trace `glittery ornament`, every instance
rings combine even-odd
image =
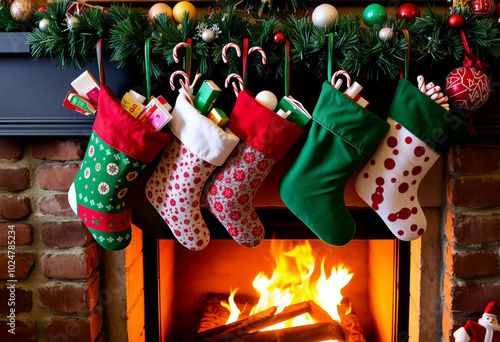
[[[378,36],[381,41],[389,41],[393,39],[394,35],[392,28],[384,27],[386,28],[382,28],[378,33]]]
[[[24,20],[22,21],[29,20],[32,16],[33,14],[35,9],[35,5],[33,1],[31,0],[15,0],[11,3],[10,12],[12,17],[17,20]]]

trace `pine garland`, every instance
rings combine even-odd
[[[45,13],[36,12],[37,21],[46,18],[50,20],[49,28],[45,31],[35,28],[29,37],[33,58],[49,57],[55,59],[57,67],[67,67],[71,65],[78,69],[84,68],[95,56],[95,44],[99,38],[103,38],[103,46],[116,66],[135,65],[144,71],[144,40],[151,36],[152,74],[157,77],[161,72],[183,69],[183,65],[175,65],[172,52],[176,44],[192,37],[192,74],[200,72],[207,76],[214,75],[227,75],[232,72],[242,73],[242,59],[229,49],[227,65],[222,60],[222,49],[229,42],[235,43],[242,47],[243,39],[248,38],[250,47],[261,46],[267,54],[267,65],[261,65],[259,53],[249,55],[249,67],[263,79],[283,77],[284,46],[276,44],[273,39],[276,32],[283,32],[291,44],[291,62],[293,68],[306,68],[318,77],[324,77],[327,63],[328,33],[334,33],[334,68],[345,70],[352,75],[366,79],[397,78],[407,47],[406,37],[400,34],[385,42],[378,39],[378,33],[382,26],[376,25],[372,28],[362,27],[360,17],[356,15],[340,16],[330,27],[322,28],[314,26],[306,16],[298,20],[293,14],[284,19],[273,18],[262,20],[238,11],[235,6],[214,9],[203,19],[190,19],[186,15],[179,27],[164,15],[157,16],[154,23],[150,23],[145,12],[125,5],[112,5],[108,14],[103,13],[98,9],[83,10],[76,23],[70,29],[65,21],[68,2],[49,3]],[[411,45],[410,64],[429,69],[444,66],[449,69],[459,65],[463,59],[465,51],[459,32],[448,25],[449,13],[437,13],[434,8],[428,7],[422,17],[410,22],[390,17],[385,25],[392,28],[395,33],[403,29],[409,32]],[[470,47],[485,62],[492,64],[500,57],[500,33],[497,22],[491,18],[481,18],[467,10],[463,10],[464,23],[463,28]],[[207,28],[215,32],[216,38],[213,43],[205,43],[202,39],[202,33]],[[184,57],[185,49],[179,49],[179,57]]]

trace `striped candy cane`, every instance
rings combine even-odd
[[[346,77],[347,81],[347,88],[351,87],[351,79],[349,75],[346,71],[342,70],[338,70],[340,71],[335,72],[333,76],[332,75],[331,84],[333,86],[335,86],[336,83],[335,80],[339,75],[343,75]],[[338,89],[337,86],[336,88]],[[340,85],[339,86],[340,88]]]
[[[175,90],[174,79],[177,75],[179,75],[183,76],[184,80],[178,80],[181,85],[181,86],[185,92],[186,98],[191,105],[193,104],[193,103],[189,95],[190,93],[188,89],[189,84],[189,80],[187,74],[183,71],[180,70],[173,72],[170,78],[170,85],[172,90]]]
[[[418,87],[418,88],[420,91],[425,93],[426,91],[425,81],[423,76],[421,75],[417,77]]]
[[[228,62],[227,57],[227,49],[232,47],[232,48],[236,49],[237,56],[240,57],[241,57],[241,52],[240,48],[237,44],[233,43],[228,43],[223,47],[222,54],[222,58],[225,64],[226,63]]]
[[[178,63],[179,61],[177,54],[177,50],[181,47],[186,47],[187,49],[187,43],[183,42],[181,42],[176,45],[175,46],[173,50],[173,57],[175,62]]]
[[[229,85],[231,78],[236,78],[238,81],[239,86],[240,90],[238,90],[238,85],[237,87],[236,83],[233,83],[233,89],[237,98],[238,94],[240,93],[238,92],[244,89],[243,85],[243,81],[240,75],[236,74],[237,73],[232,73],[226,78],[225,83],[225,85],[226,89]]]
[[[262,48],[256,46],[249,49],[248,54],[250,54],[254,51],[258,51],[261,54],[262,58],[262,64],[266,65],[266,55]]]

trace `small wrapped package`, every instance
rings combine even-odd
[[[281,111],[287,114],[286,119],[289,121],[294,123],[301,128],[302,128],[308,123],[311,118],[311,116],[298,102],[289,96],[284,96],[278,104],[277,111]]]
[[[210,113],[207,117],[215,123],[220,127],[224,127],[226,123],[227,123],[229,119],[223,110],[215,108],[213,108]]]
[[[95,104],[91,101],[83,97],[77,93],[72,91],[69,91],[64,100],[63,105],[64,106],[71,109],[88,116],[94,116],[97,111]]]
[[[212,81],[208,80],[203,83],[198,92],[194,100],[193,105],[196,109],[200,111],[201,114],[206,116],[209,113],[211,108],[221,92],[220,88]]]

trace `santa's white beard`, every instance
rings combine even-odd
[[[479,324],[486,328],[486,333],[485,337],[484,342],[492,342],[493,338],[494,331],[499,331],[500,333],[500,325],[487,322],[481,318],[478,321]]]

